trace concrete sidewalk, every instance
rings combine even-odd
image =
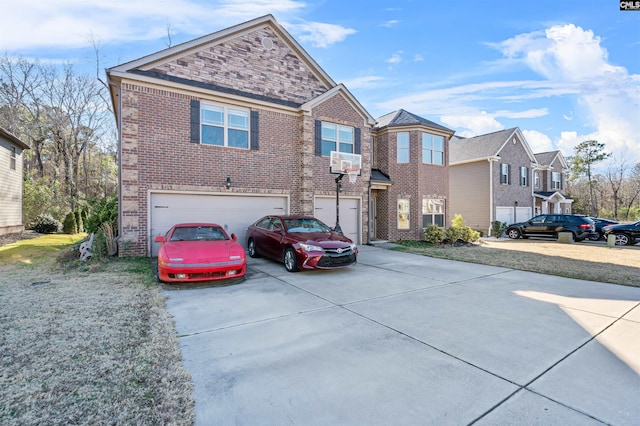
[[[287,273],[281,264],[262,259],[250,259],[247,279],[232,285],[165,291],[169,312],[174,316],[186,368],[191,372],[195,384],[196,422],[200,425],[272,425],[507,424],[635,424],[640,417],[640,288],[576,280],[432,258],[363,246],[356,266],[340,270]]]

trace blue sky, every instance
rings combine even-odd
[[[99,45],[101,69],[111,67],[169,47],[169,32],[172,46],[269,13],[273,15],[336,82],[344,83],[374,118],[402,108],[455,130],[457,135],[472,136],[518,126],[535,152],[561,149],[566,156],[573,154],[574,145],[592,138],[604,143],[616,162],[624,161],[631,165],[640,162],[640,11],[619,11],[619,0],[439,1],[417,0],[338,0],[316,1],[278,0],[49,0],[23,0],[16,2],[1,0],[4,18],[0,30],[0,48],[5,54],[56,62],[68,61],[95,73],[95,53],[91,41]]]

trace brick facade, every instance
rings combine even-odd
[[[354,102],[350,95],[338,86],[329,87],[332,82],[300,53],[301,48],[281,34],[282,30],[270,17],[255,27],[224,35],[223,40],[211,39],[209,43],[187,52],[176,51],[129,69],[126,64],[108,71],[114,86],[119,88],[117,114],[120,118],[120,255],[147,255],[149,225],[148,196],[150,190],[163,190],[214,193],[286,194],[290,201],[290,213],[314,214],[314,196],[335,194],[335,175],[329,174],[329,158],[318,156],[315,149],[315,120],[327,121],[360,129],[363,158],[363,172],[355,185],[346,182],[344,195],[362,198],[361,232],[365,242],[368,231],[368,203],[369,159],[372,118]],[[258,149],[242,149],[194,143],[191,139],[191,100],[255,111],[258,115]],[[227,176],[233,180],[233,187],[228,189],[224,186]],[[303,107],[312,100],[313,108]]]

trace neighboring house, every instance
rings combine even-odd
[[[344,178],[340,195],[340,224],[345,234],[359,243],[368,243],[369,214],[368,195],[370,176],[371,129],[376,122],[344,86],[335,82],[270,14],[109,69],[107,73],[119,134],[119,215],[120,255],[156,255],[158,244],[152,241],[155,236],[163,234],[176,222],[218,222],[245,244],[246,227],[263,215],[293,213],[315,215],[332,226],[336,220],[336,175],[329,174],[329,151],[336,150],[362,155],[362,171],[354,185]]]
[[[561,152],[558,150],[554,151],[534,154],[538,164],[534,169],[533,176],[534,214],[558,213],[571,214],[573,200],[567,197],[562,193],[565,185],[565,176],[569,171],[569,167]]]
[[[371,193],[371,239],[396,240],[419,240],[424,238],[423,229],[430,224],[449,226],[452,217],[449,205],[449,141],[455,131],[401,109],[380,117],[373,131],[374,149],[372,164]]]
[[[23,216],[23,160],[22,151],[30,147],[10,132],[0,126],[0,234],[16,233],[24,231]]]
[[[454,137],[450,140],[450,172],[449,179],[450,209],[451,214],[461,214],[465,224],[487,235],[491,235],[491,225],[493,221],[512,223],[527,220],[532,217],[534,205],[533,188],[531,179],[537,166],[536,158],[518,127],[470,138]]]

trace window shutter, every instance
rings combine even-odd
[[[361,129],[359,128],[355,128],[355,133],[354,138],[355,136],[354,147],[354,154],[361,154]]]
[[[321,156],[322,154],[322,149],[321,128],[321,121],[319,120],[315,120],[315,155],[317,156]]]
[[[190,103],[190,142],[200,144],[200,101],[192,99]]]
[[[250,114],[251,125],[250,142],[250,150],[259,150],[259,111],[251,111]]]
[[[559,187],[558,189],[562,190],[563,188],[563,176],[560,172],[559,176],[560,180],[559,181]]]
[[[530,185],[529,179],[530,175],[530,170],[527,166],[526,171],[526,186],[529,187]]]
[[[507,165],[507,184],[511,184],[511,164]]]

